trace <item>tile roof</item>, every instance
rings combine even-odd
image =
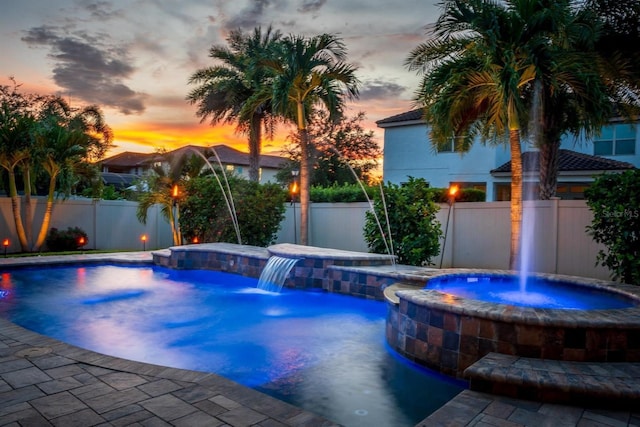
[[[392,116],[376,121],[377,126],[382,125],[409,121],[413,121],[422,120],[422,109],[415,109],[410,111],[402,113]]]
[[[181,147],[167,153],[169,155],[181,155],[191,153],[195,150],[203,154],[207,150],[215,149],[223,164],[229,164],[245,166],[249,166],[249,154],[235,149],[223,144],[219,144],[211,147],[207,147],[191,145]],[[124,152],[103,160],[101,163],[108,166],[127,166],[129,167],[142,165],[158,158],[159,153],[146,153]],[[273,155],[261,154],[260,159],[260,167],[278,169],[287,161],[287,158]],[[217,161],[214,155],[207,160],[213,163]]]
[[[565,149],[559,149],[559,159],[558,163],[559,171],[590,171],[635,169],[633,164],[610,159],[598,156],[590,155]],[[539,171],[539,152],[535,151],[527,151],[522,154],[523,172],[532,172]],[[511,161],[508,161],[497,168],[490,171],[492,173],[511,173]]]
[[[103,165],[129,166],[130,167],[142,165],[148,162],[153,158],[154,154],[150,153],[144,153],[130,152],[126,152],[120,153],[108,158],[101,161]]]

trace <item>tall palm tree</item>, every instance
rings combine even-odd
[[[536,67],[536,82],[532,96],[534,101],[537,133],[539,139],[536,143],[540,150],[539,163],[539,199],[548,199],[556,194],[558,170],[558,155],[561,139],[567,132],[576,138],[581,135],[591,139],[611,118],[616,97],[612,95],[601,67],[593,65],[602,62],[596,47],[602,31],[598,14],[593,9],[581,7],[580,3],[570,0],[546,0],[537,4],[537,8],[529,8],[530,16],[524,16],[523,20],[530,23],[531,31],[538,35],[528,47],[527,53]]]
[[[275,123],[270,108],[269,97],[264,95],[269,79],[268,70],[261,65],[261,58],[268,54],[281,36],[280,31],[274,31],[270,26],[263,35],[261,28],[257,26],[251,35],[245,35],[239,30],[232,31],[227,39],[229,46],[211,46],[209,56],[222,64],[198,70],[189,78],[189,84],[199,84],[186,96],[189,102],[198,106],[196,114],[202,121],[209,119],[212,125],[220,123],[236,123],[238,131],[248,134],[249,156],[249,178],[253,181],[259,182],[259,162],[260,158],[263,126],[272,137]]]
[[[78,165],[102,157],[111,145],[112,137],[112,131],[105,122],[101,111],[95,106],[89,106],[78,110],[71,108],[62,98],[54,98],[49,102],[41,113],[37,123],[34,127],[35,143],[33,156],[49,177],[46,207],[38,236],[32,248],[33,251],[38,251],[44,243],[47,235],[53,209],[56,192],[67,194],[70,188]]]
[[[296,125],[299,138],[301,159],[300,168],[300,200],[301,208],[300,235],[303,246],[308,244],[310,168],[311,147],[313,143],[308,136],[307,128],[309,115],[314,106],[324,106],[329,114],[330,119],[336,119],[342,116],[346,97],[358,97],[359,82],[355,75],[355,68],[345,62],[346,56],[346,48],[341,39],[328,33],[308,38],[294,34],[284,38],[279,43],[279,48],[277,57],[263,61],[266,66],[272,69],[273,75],[271,98],[275,112]]]
[[[19,89],[20,85],[12,78],[13,86],[0,86],[0,167],[6,170],[8,177],[8,192],[11,199],[13,219],[18,239],[23,251],[28,251],[31,239],[31,226],[30,222],[31,212],[30,200],[31,186],[30,176],[31,154],[33,146],[32,129],[37,119],[37,112],[45,98],[40,96],[21,93]],[[21,198],[18,192],[16,177],[22,172],[26,204],[27,218],[24,222],[21,210]]]
[[[521,134],[527,133],[528,109],[523,94],[533,83],[536,77],[535,68],[523,51],[531,39],[526,22],[522,21],[518,10],[529,5],[530,0],[508,0],[506,6],[502,3],[479,0],[446,0],[441,3],[443,12],[436,22],[432,38],[416,47],[405,62],[409,69],[421,72],[423,77],[415,98],[417,103],[424,107],[424,117],[431,127],[430,135],[434,145],[450,143],[453,137],[458,150],[467,150],[478,135],[483,139],[501,142],[507,139],[511,152],[511,232],[509,266],[513,269],[519,268],[522,218],[522,179]]]

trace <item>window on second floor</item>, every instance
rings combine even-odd
[[[451,153],[455,152],[460,153],[462,150],[458,147],[456,147],[455,141],[455,137],[452,137],[449,139],[444,143],[440,144],[438,144],[436,148],[438,153]]]
[[[621,155],[636,155],[636,126],[627,124],[618,124],[604,127],[600,136],[594,139],[594,155],[608,156]]]

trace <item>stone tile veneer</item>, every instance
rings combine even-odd
[[[640,307],[606,310],[568,310],[529,308],[464,299],[431,290],[408,290],[405,284],[405,290],[394,291],[393,286],[387,289],[387,294],[394,295],[389,305],[386,329],[388,343],[401,354],[413,361],[452,376],[461,377],[465,369],[490,352],[533,358],[588,362],[640,362]],[[640,300],[640,287],[582,278],[539,275],[548,278],[559,279],[580,285],[605,288]],[[484,270],[482,274],[491,273]]]
[[[153,253],[154,264],[179,269],[211,269],[258,278],[270,257],[275,256],[298,259],[283,286],[303,289],[316,288],[367,298],[382,300],[384,287],[397,281],[397,277],[392,274],[379,273],[363,270],[367,267],[391,266],[391,258],[386,255],[364,253],[286,244],[281,244],[264,248],[224,243],[213,243],[209,244],[187,245],[174,247]]]

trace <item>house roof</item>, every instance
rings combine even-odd
[[[404,122],[419,122],[424,123],[423,117],[423,113],[421,109],[415,109],[410,111],[402,113],[392,116],[376,121],[376,124],[381,128],[388,127],[400,124],[407,124]]]
[[[219,144],[211,147],[188,145],[178,148],[166,154],[174,156],[192,153],[194,150],[204,154],[208,150],[210,151],[215,150],[223,164],[229,164],[241,166],[249,166],[249,154],[240,151],[223,144]],[[124,152],[103,160],[101,163],[107,166],[123,166],[130,167],[142,165],[150,162],[162,156],[157,153],[146,153]],[[279,169],[287,160],[286,158],[273,155],[261,154],[259,166],[265,168]],[[218,163],[214,155],[207,159],[213,164]]]
[[[130,186],[138,179],[140,179],[140,176],[134,174],[120,173],[102,172],[101,175],[104,185],[113,185],[116,189],[120,189],[125,188]]]
[[[636,168],[633,164],[619,161],[597,156],[580,153],[571,150],[563,149],[559,150],[558,168],[560,172],[577,171],[627,170]],[[539,152],[535,151],[527,151],[522,154],[523,172],[534,172],[539,171]],[[491,174],[498,173],[511,173],[511,161],[508,161],[497,168],[490,171]]]
[[[226,145],[216,145],[212,147],[218,155],[222,164],[230,164],[248,166],[249,164],[249,154],[232,148]],[[279,169],[287,160],[286,158],[278,156],[272,155],[261,154],[260,159],[259,166],[263,168],[268,168]],[[210,161],[217,161],[215,156],[209,158]]]
[[[125,166],[132,167],[141,165],[147,163],[154,155],[147,153],[127,152],[120,153],[108,158],[101,161],[102,164],[105,165]]]

